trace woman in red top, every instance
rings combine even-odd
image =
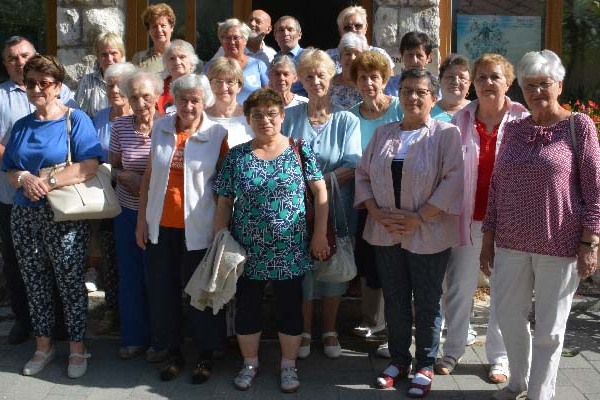
[[[164,83],[163,94],[158,98],[157,108],[160,114],[173,113],[176,111],[173,96],[170,91],[171,82],[184,75],[194,72],[200,60],[195,53],[193,46],[189,42],[178,39],[171,42],[166,49],[162,58],[164,66]]]

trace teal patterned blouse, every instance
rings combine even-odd
[[[313,181],[323,179],[323,175],[317,166],[314,154],[308,146],[300,147],[305,161],[304,176],[295,152],[289,146],[274,160],[262,160],[256,157],[251,149],[251,141],[232,148],[226,156],[213,188],[218,195],[235,199],[230,230],[233,236],[246,250],[247,258],[244,268],[244,277],[256,280],[285,280],[297,277],[312,269],[313,265],[309,251],[309,241],[305,218],[305,206],[304,202],[305,180]]]

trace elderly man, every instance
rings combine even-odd
[[[297,63],[304,49],[300,47],[299,42],[302,36],[302,33],[299,21],[295,18],[291,16],[281,16],[275,24],[275,31],[274,36],[281,50],[276,55],[289,55],[297,65]],[[307,93],[299,80],[292,85],[291,91],[296,94],[307,97]]]
[[[345,33],[352,32],[362,34],[366,36],[368,27],[366,10],[360,6],[349,6],[344,9],[338,14],[337,21],[338,31],[341,38]],[[341,73],[342,69],[338,47],[326,51],[328,55],[332,58],[336,66],[336,73]],[[394,62],[385,50],[381,48],[370,46],[369,50],[379,52],[386,56],[390,64],[390,68],[393,72]]]
[[[26,63],[36,52],[34,46],[24,37],[14,36],[5,41],[3,52],[3,62],[10,79],[0,84],[0,162],[4,153],[5,147],[9,139],[13,124],[18,120],[34,111],[34,106],[29,103],[25,88],[23,69]],[[6,281],[11,297],[11,307],[15,317],[15,321],[9,333],[8,342],[12,344],[18,344],[24,342],[29,336],[31,329],[27,297],[15,255],[10,228],[10,219],[15,189],[9,185],[5,173],[0,171],[0,238],[2,242],[2,256],[4,263],[3,269]],[[62,85],[60,97],[63,102],[72,107],[77,107],[72,94],[66,85]]]
[[[277,53],[273,48],[264,43],[264,38],[272,31],[271,18],[265,11],[258,9],[251,12],[246,21],[246,24],[251,28],[251,33],[247,41],[245,52],[246,55],[262,60],[265,64],[269,65]],[[222,47],[221,46],[212,58],[223,56],[224,52]]]

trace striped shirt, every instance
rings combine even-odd
[[[135,129],[132,115],[115,119],[111,131],[111,137],[109,149],[112,153],[121,153],[121,162],[123,170],[135,172],[141,175],[144,173],[149,158],[151,146],[151,141],[149,135],[143,134],[135,130]],[[122,207],[134,210],[138,210],[139,206],[139,196],[131,193],[121,185],[117,183],[116,190],[117,197]]]

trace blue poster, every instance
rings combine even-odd
[[[542,33],[540,16],[504,16],[482,15],[470,15],[458,14],[456,23],[457,35],[457,53],[467,56],[472,62],[485,53],[495,53],[503,55],[514,65],[518,63],[525,52],[541,50],[541,41]]]

